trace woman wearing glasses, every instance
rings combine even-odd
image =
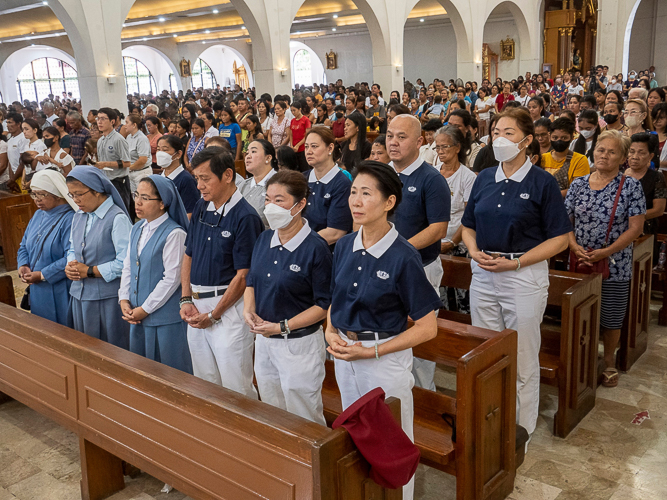
[[[65,273],[73,282],[70,289],[70,314],[73,328],[86,334],[125,349],[129,348],[129,324],[122,320],[122,314],[118,300],[118,293],[123,265],[132,226],[124,203],[119,193],[109,179],[97,168],[90,166],[76,166],[67,177],[68,194],[80,208],[73,218]]]
[[[30,285],[30,300],[31,312],[36,315],[67,326],[70,282],[65,275],[66,257],[70,244],[69,239],[73,216],[78,207],[68,195],[65,179],[58,171],[47,169],[35,173],[31,185],[31,195],[38,209],[29,222],[18,251],[17,259],[19,268],[18,273],[22,281]]]
[[[130,351],[191,374],[192,363],[187,340],[187,324],[180,318],[179,301],[181,295],[180,270],[183,258],[188,218],[175,184],[163,176],[152,175],[139,181],[134,197],[137,216],[144,220],[135,224],[130,235],[130,244],[124,261],[119,293],[120,304],[124,320],[130,324]]]

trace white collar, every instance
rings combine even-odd
[[[519,183],[522,182],[528,173],[532,166],[532,163],[530,162],[530,158],[527,158],[525,163],[513,174],[508,179]],[[500,182],[507,179],[507,178],[502,167],[502,163],[498,165],[496,170],[495,179],[496,183]]]
[[[227,202],[223,204],[221,208],[224,207],[224,211],[222,215],[226,216],[233,207],[243,198],[240,192],[237,187],[233,194]],[[207,207],[207,211],[211,211],[220,214],[220,208],[216,210],[214,203],[210,201]]]
[[[154,230],[157,228],[168,219],[169,215],[166,211],[165,213],[156,219],[150,222],[146,220],[144,220],[144,222],[142,226],[142,230],[145,229],[149,231]]]
[[[364,250],[377,259],[381,257],[395,241],[399,234],[393,223],[390,223],[391,227],[390,231],[374,245],[367,249],[363,246],[362,235],[363,226],[360,227],[356,237],[355,238],[353,248],[353,252]]]
[[[418,157],[413,163],[406,168],[400,172],[397,171],[392,160],[389,165],[393,167],[396,172],[402,175],[409,176],[413,173],[421,166],[424,161],[422,158]]]
[[[306,238],[310,233],[310,229],[308,221],[306,219],[302,219],[304,225],[301,230],[284,245],[280,241],[277,229],[273,234],[270,245],[270,248],[273,248],[277,246],[282,246],[290,252],[294,252]]]
[[[173,181],[174,181],[177,176],[183,171],[184,171],[184,167],[180,164],[178,167],[167,176],[165,176],[165,172],[163,171],[161,176],[166,177]]]
[[[338,174],[340,170],[334,165],[329,172],[326,173],[322,178],[318,180],[315,173],[315,169],[311,170],[308,181],[309,183],[313,183],[318,182],[323,184],[327,184]]]
[[[250,184],[251,188],[253,188],[257,186],[262,186],[262,187],[266,186],[267,181],[274,175],[278,172],[272,168],[267,175],[265,175],[263,179],[258,183],[256,182],[254,176],[251,180]]]

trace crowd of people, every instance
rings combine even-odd
[[[326,354],[333,358],[344,409],[376,386],[401,399],[402,427],[412,439],[412,386],[435,390],[435,363],[413,358],[411,348],[437,335],[436,313],[442,306],[469,314],[475,327],[518,330],[517,422],[532,434],[538,415],[540,328],[547,300],[549,259],[570,248],[570,270],[603,273],[601,317],[606,387],[619,384],[613,359],[628,301],[632,242],[643,233],[654,234],[667,200],[663,169],[667,169],[667,102],[650,69],[621,78],[599,65],[593,74],[529,74],[510,81],[406,83],[403,92],[392,91],[386,100],[379,84],[297,86],[291,97],[222,88],[128,97],[129,115],[105,107],[83,114],[80,103],[66,97],[1,106],[0,190],[29,192],[38,208],[26,231],[18,253],[19,277],[30,285],[28,298],[33,313],[301,416],[325,425],[321,395]],[[469,291],[443,288],[440,254],[471,257],[473,279]],[[238,161],[244,161],[246,178],[238,174]],[[412,482],[405,487],[405,498],[412,498]]]

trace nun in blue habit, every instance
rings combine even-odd
[[[187,324],[181,319],[179,302],[181,297],[180,271],[184,253],[188,217],[179,193],[173,181],[160,175],[152,175],[139,181],[134,198],[137,216],[142,219],[133,226],[130,238],[130,245],[124,263],[119,294],[119,300],[124,320],[130,324],[130,351],[183,371],[192,374],[192,363],[187,338]]]
[[[22,281],[30,285],[31,312],[36,315],[67,326],[69,301],[69,293],[71,282],[65,275],[65,269],[67,262],[67,253],[70,247],[70,234],[73,216],[78,207],[69,196],[65,178],[56,170],[47,169],[35,173],[31,183],[31,195],[38,209],[30,220],[17,253],[18,273]]]
[[[92,166],[77,166],[66,176],[69,194],[79,208],[73,218],[70,240],[70,247],[67,258],[66,274],[73,282],[70,289],[70,315],[72,328],[125,349],[129,348],[129,324],[123,320],[118,298],[118,290],[132,226],[127,210],[119,193],[102,171]]]

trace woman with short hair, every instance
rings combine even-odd
[[[602,285],[600,322],[606,368],[603,373],[605,387],[615,387],[618,383],[618,372],[615,367],[614,354],[620,339],[620,330],[627,310],[630,282],[632,275],[632,243],[642,232],[645,220],[646,202],[641,184],[637,179],[621,174],[620,168],[627,158],[631,140],[619,131],[605,131],[599,136],[594,153],[595,171],[591,174],[575,179],[569,189],[564,202],[575,231],[569,234],[570,260],[570,269],[576,271],[591,269],[594,264],[606,260],[609,274],[603,278]]]
[[[250,142],[245,158],[246,172],[251,176],[244,180],[239,189],[243,196],[258,213],[263,223],[265,228],[270,227],[264,213],[267,183],[278,170],[278,163],[275,151],[271,143],[263,139],[259,139]]]

